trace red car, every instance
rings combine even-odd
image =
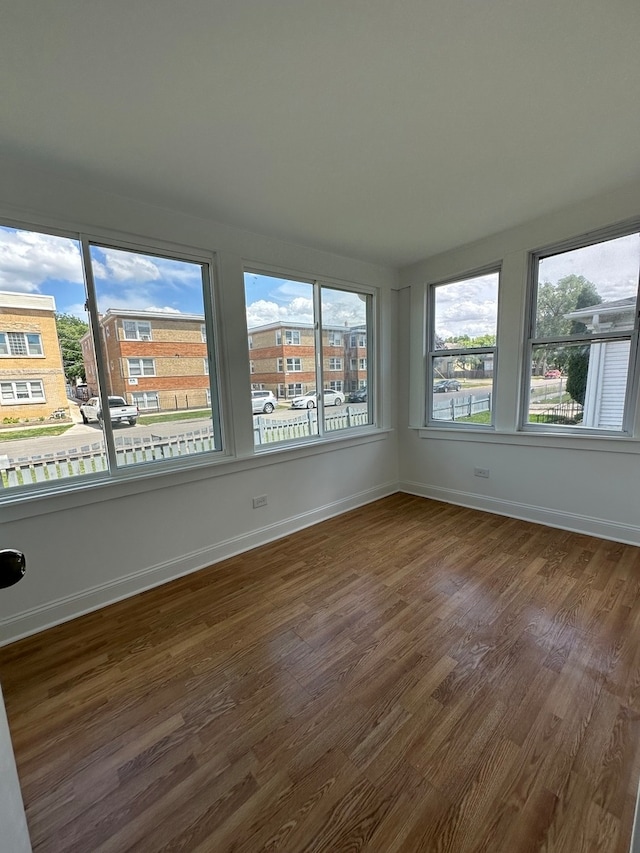
[[[561,371],[557,369],[549,369],[544,375],[544,379],[549,379],[560,378],[562,375]]]

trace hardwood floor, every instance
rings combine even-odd
[[[628,851],[640,768],[640,549],[405,495],[396,495],[0,650],[0,669],[34,851],[95,853],[138,851],[335,853],[339,851],[489,853],[622,853]]]

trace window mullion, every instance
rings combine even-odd
[[[80,240],[82,261],[87,297],[87,309],[89,314],[97,373],[97,379],[103,411],[108,414],[103,419],[103,425],[108,469],[112,475],[117,470],[115,442],[111,420],[108,413],[109,403],[106,377],[107,373],[106,357],[103,350],[100,332],[100,325],[89,240],[83,235]]]

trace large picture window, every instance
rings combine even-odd
[[[489,270],[461,279],[431,285],[429,289],[429,313],[427,397],[427,423],[438,426],[471,427],[492,427],[494,404],[494,380],[497,352],[496,344],[497,332],[499,270]]]
[[[221,449],[215,352],[203,328],[215,329],[210,265],[206,259],[170,256],[119,246],[104,246],[76,236],[53,235],[0,226],[0,276],[4,284],[0,297],[0,423],[6,428],[0,431],[0,494],[115,478],[122,471],[135,468],[141,473],[159,466],[184,465],[186,457],[196,458]],[[203,368],[203,364],[212,366],[211,376]]]
[[[632,391],[637,380],[638,286],[640,267],[640,233],[633,233],[550,252],[540,252],[532,257],[531,302],[525,383],[526,391],[524,426],[529,429],[591,432],[627,432],[630,428]]]
[[[373,293],[331,286],[318,282],[294,280],[253,272],[245,272],[248,344],[252,368],[251,382],[273,393],[279,400],[273,412],[254,414],[254,442],[256,447],[275,442],[295,441],[373,424],[373,396],[369,394],[346,395],[343,388],[374,386],[371,370],[373,349]],[[294,357],[287,350],[292,346],[296,348]]]

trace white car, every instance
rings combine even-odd
[[[262,413],[271,414],[278,405],[277,399],[271,391],[261,390],[255,390],[251,392],[252,400],[252,408],[253,414]]]
[[[315,389],[306,394],[292,399],[291,404],[291,409],[311,409],[315,407],[317,403],[317,395]],[[323,402],[324,406],[336,406],[341,405],[344,401],[343,395],[331,389],[325,389],[323,393]]]

